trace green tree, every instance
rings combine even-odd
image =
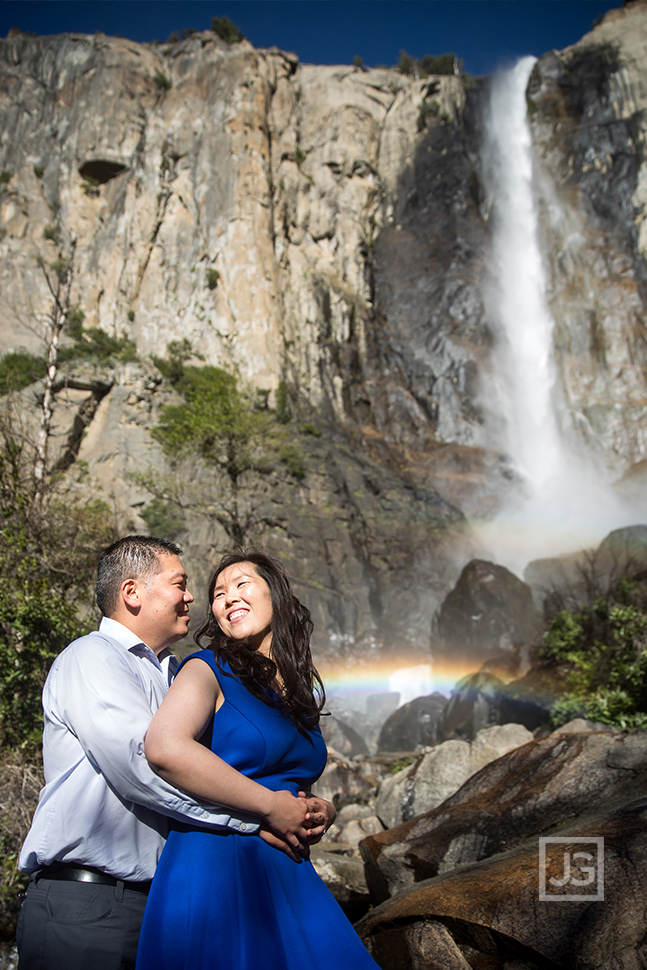
[[[154,361],[182,399],[181,403],[165,405],[152,433],[169,460],[170,473],[152,469],[136,476],[136,480],[155,497],[143,513],[150,530],[160,516],[175,529],[186,528],[186,512],[192,510],[213,516],[224,529],[233,543],[242,546],[258,539],[265,522],[256,502],[255,478],[280,462],[292,477],[302,479],[306,472],[303,453],[298,440],[292,440],[287,390],[282,384],[277,395],[277,411],[268,407],[268,393],[239,380],[234,373],[215,366],[195,366],[186,362],[195,356],[187,340],[169,344],[166,358]],[[174,503],[181,513],[176,519],[170,514]]]
[[[44,486],[34,476],[34,443],[20,432],[19,418],[10,406],[0,419],[0,747],[28,747],[39,741],[42,724],[40,695],[46,674],[53,659],[71,640],[87,630],[90,620],[94,578],[99,552],[115,535],[108,507],[101,501],[82,502],[68,493],[60,479],[48,480]]]
[[[197,455],[220,473],[222,490],[217,517],[233,541],[241,546],[245,543],[251,522],[249,514],[244,512],[241,500],[241,483],[246,473],[265,469],[275,434],[276,422],[271,412],[259,406],[258,394],[251,387],[239,385],[234,375],[220,368],[209,365],[202,367],[187,365],[174,386],[184,399],[182,404],[166,406],[162,411],[158,425],[153,430],[153,436],[161,445],[166,455],[175,461]]]
[[[17,870],[18,852],[27,832],[41,782],[42,688],[53,659],[67,644],[93,627],[91,600],[99,550],[115,538],[107,505],[96,501],[85,504],[65,493],[60,482],[48,482],[36,501],[36,483],[33,476],[34,446],[17,437],[15,420],[10,427],[5,414],[0,421],[0,787],[3,793],[0,808],[0,926],[7,931],[15,924],[20,903],[18,894],[28,881]]]
[[[399,72],[408,76],[414,76],[416,69],[416,61],[404,50],[400,50],[400,58],[398,64],[398,68]]]
[[[244,40],[244,36],[237,26],[226,16],[212,18],[211,25],[211,30],[215,33],[226,43],[230,45]]]

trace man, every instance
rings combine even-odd
[[[145,758],[143,740],[148,724],[164,697],[169,682],[160,662],[171,644],[187,636],[192,598],[177,545],[147,536],[128,536],[111,545],[100,557],[97,580],[97,603],[103,615],[99,630],[70,644],[53,663],[43,691],[44,716],[43,755],[46,781],[18,865],[32,877],[20,915],[17,933],[20,970],[115,970],[134,967],[139,931],[148,889],[172,819],[257,834],[298,861],[296,837],[270,831],[251,818],[234,818],[220,807],[201,804],[154,774]],[[299,836],[303,845],[316,840],[335,815],[331,803],[306,798],[307,815]]]

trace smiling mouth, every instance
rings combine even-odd
[[[242,618],[248,614],[248,610],[244,609],[238,609],[229,614],[228,618],[229,622],[234,622]]]

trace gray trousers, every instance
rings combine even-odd
[[[134,970],[138,939],[147,896],[124,888],[121,882],[114,886],[42,878],[31,881],[21,908],[16,934],[19,956],[18,970]]]

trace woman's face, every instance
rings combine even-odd
[[[250,643],[268,656],[272,637],[270,627],[273,611],[269,586],[264,579],[259,576],[254,565],[249,562],[239,562],[226,568],[217,576],[212,605],[212,612],[220,628],[227,637],[233,639],[249,639]]]

